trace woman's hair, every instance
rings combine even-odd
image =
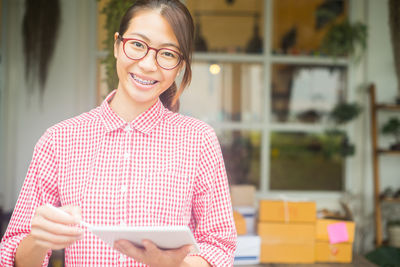
[[[160,95],[160,99],[166,107],[175,112],[179,110],[179,97],[187,86],[190,84],[192,74],[191,69],[191,62],[193,46],[194,32],[194,26],[192,17],[185,5],[178,0],[137,0],[131,7],[130,6],[122,18],[120,24],[119,33],[121,36],[125,33],[129,26],[131,19],[135,16],[137,12],[144,10],[156,10],[166,19],[172,28],[178,42],[185,66],[184,76],[183,77],[179,89],[177,88],[176,81],[165,91]],[[118,38],[116,42],[121,42]]]

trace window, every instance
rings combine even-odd
[[[193,64],[193,80],[187,91],[182,95],[181,112],[208,122],[215,128],[220,141],[230,183],[235,184],[251,183],[255,185],[261,193],[275,191],[343,191],[345,187],[346,162],[341,152],[342,137],[333,135],[326,132],[329,127],[329,113],[337,103],[347,97],[349,62],[345,59],[336,59],[327,57],[320,48],[324,37],[331,26],[348,18],[348,1],[344,0],[333,1],[313,0],[186,0],[185,2],[194,16],[196,27],[196,51]],[[199,103],[198,99],[206,99],[207,103]]]

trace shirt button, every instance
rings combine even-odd
[[[128,159],[130,155],[131,154],[127,152],[125,153],[124,154],[124,158],[127,159]]]
[[[125,262],[126,258],[125,256],[121,254],[119,260],[121,262]]]
[[[125,131],[130,132],[132,129],[128,124],[125,128]]]
[[[120,226],[124,226],[123,227],[128,225],[123,221],[121,221],[120,224]]]
[[[127,190],[127,187],[128,186],[124,185],[121,187],[121,190],[124,194]]]

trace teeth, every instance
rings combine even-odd
[[[142,84],[147,85],[151,85],[156,83],[158,81],[152,80],[144,80],[140,78],[133,74],[131,74],[134,80]]]

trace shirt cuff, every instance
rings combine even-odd
[[[9,267],[14,267],[15,265],[15,258],[17,249],[20,243],[20,242],[29,234],[26,233],[11,237],[6,240],[2,240],[2,242],[0,245],[1,258],[0,261],[0,266]],[[43,262],[42,266],[48,266],[50,255],[51,257],[51,250],[49,249]]]
[[[234,254],[229,252],[230,251],[224,251],[217,247],[204,243],[198,243],[201,252],[196,254],[191,254],[191,256],[197,256],[201,257],[207,261],[210,265],[214,267],[218,267],[220,266],[222,267],[233,266],[233,256],[229,256]]]

